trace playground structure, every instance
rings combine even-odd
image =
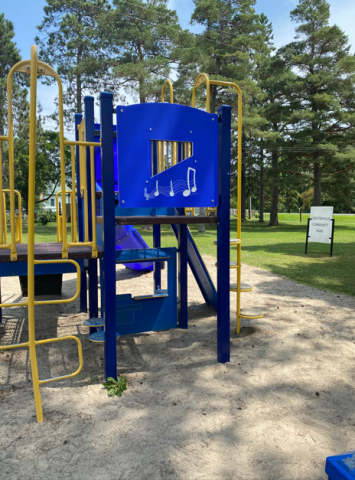
[[[28,307],[29,342],[1,347],[0,349],[28,347],[30,352],[32,376],[38,422],[43,420],[40,385],[76,376],[83,366],[81,343],[75,336],[70,336],[39,341],[35,339],[34,305],[71,302],[80,296],[80,311],[86,311],[87,290],[84,260],[88,262],[89,318],[84,324],[90,328],[90,341],[105,343],[105,376],[117,378],[117,338],[123,334],[188,326],[187,265],[189,265],[206,302],[217,309],[217,360],[222,363],[230,361],[230,290],[236,292],[237,311],[236,332],[240,332],[240,318],[261,318],[262,312],[251,309],[240,309],[240,292],[252,290],[241,285],[241,219],[238,215],[237,239],[230,239],[230,172],[231,106],[221,106],[216,114],[210,114],[209,99],[210,83],[235,88],[238,94],[238,171],[241,171],[242,96],[238,86],[229,82],[209,80],[205,73],[198,76],[193,91],[192,108],[174,104],[171,82],[167,80],[163,86],[162,101],[166,84],[170,85],[170,102],[113,107],[113,95],[106,92],[100,93],[100,125],[94,122],[94,97],[86,96],[84,102],[84,116],[75,114],[76,141],[64,140],[63,109],[63,95],[61,82],[54,69],[37,59],[37,48],[33,45],[30,60],[21,61],[11,69],[8,78],[8,136],[0,139],[9,143],[10,201],[11,223],[9,244],[7,239],[2,182],[0,178],[0,225],[4,225],[0,238],[0,277],[28,275],[28,301],[19,303],[0,304],[0,308],[22,305]],[[37,75],[51,75],[57,80],[59,91],[59,111],[61,174],[61,192],[69,195],[71,202],[71,240],[67,239],[67,218],[66,207],[59,212],[59,193],[57,199],[57,244],[34,244],[34,226]],[[31,73],[30,108],[28,245],[22,244],[21,214],[17,220],[15,212],[14,163],[11,83],[14,72]],[[70,339],[78,342],[79,368],[73,374],[43,380],[39,380],[36,355],[36,345]],[[35,300],[34,276],[69,272],[77,272],[77,290],[73,298],[40,302]],[[116,262],[138,270],[154,268],[154,289],[151,295],[133,297],[129,294],[116,294]],[[213,283],[188,227],[199,222],[217,226],[217,291]],[[161,247],[161,224],[171,225],[178,241],[178,249]],[[71,150],[72,193],[65,190],[64,149],[67,144]],[[149,248],[132,225],[153,225],[153,248]],[[206,112],[195,108],[196,88],[206,83],[207,101]],[[186,216],[185,210],[201,207],[213,210],[216,216]],[[168,289],[161,289],[161,262],[167,263]],[[100,264],[101,290],[101,313],[98,306],[98,260]],[[237,262],[231,262],[229,245],[237,245]],[[230,268],[237,268],[237,283],[230,285]],[[238,178],[238,212],[241,202],[241,174]]]

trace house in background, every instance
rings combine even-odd
[[[49,188],[47,192],[42,194],[45,199],[49,196],[52,191],[53,193],[50,197],[44,201],[40,203],[41,207],[42,210],[51,212],[56,213],[56,197],[58,192],[61,192],[61,187],[59,184],[53,192],[53,188]],[[70,202],[70,198],[69,194],[66,194],[66,203],[69,208]],[[62,201],[63,203],[62,197],[63,196],[59,195],[59,200],[60,210],[61,212],[62,206]],[[71,190],[66,184],[66,191],[70,191]]]

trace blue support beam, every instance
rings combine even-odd
[[[91,318],[98,317],[98,270],[97,259],[91,259],[88,261],[89,269],[88,267],[89,283],[89,317]],[[85,140],[89,142],[95,142],[95,131],[94,108],[94,97],[90,96],[85,96],[84,101],[85,127]],[[86,153],[87,183],[88,215],[89,241],[92,241],[92,236],[93,214],[91,206],[91,182],[90,159],[90,148],[87,146]],[[95,332],[97,328],[90,327],[90,334]]]
[[[224,105],[218,109],[219,119],[219,163],[218,167],[219,189],[219,199],[218,210],[219,224],[217,230],[217,358],[219,363],[225,363],[230,361],[230,244],[230,161],[231,139],[231,107]]]
[[[155,262],[154,265],[154,290],[162,289],[161,288],[161,262]],[[160,248],[161,246],[161,226],[159,225],[153,225],[153,247],[156,248]]]
[[[78,230],[79,242],[84,242],[84,234],[83,211],[83,201],[81,197],[80,186],[80,176],[79,153],[79,146],[76,146],[76,182],[77,194],[78,216]],[[86,271],[84,270],[81,275],[80,294],[80,312],[87,313],[87,280]],[[83,115],[78,113],[75,116],[75,140],[78,141],[79,137],[78,126],[81,124]],[[75,187],[73,184],[73,191]]]
[[[178,294],[178,312],[179,324],[180,328],[184,329],[188,329],[188,266],[187,243],[187,225],[181,224],[178,230],[178,247],[179,251],[178,274],[179,283]],[[179,214],[184,216],[184,208],[179,208]]]
[[[115,193],[114,178],[113,127],[113,94],[108,92],[102,92],[100,95],[100,133],[102,145],[101,150],[102,188],[103,196],[102,200],[104,263],[104,286],[103,290],[104,304],[103,313],[105,328],[105,376],[117,379],[117,355],[116,332],[116,268],[115,245]]]

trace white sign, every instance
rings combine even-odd
[[[311,207],[310,215],[309,230],[309,234],[308,242],[324,243],[329,244],[331,243],[332,231],[333,207]]]

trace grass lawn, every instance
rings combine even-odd
[[[268,216],[265,223],[261,224],[256,220],[249,220],[242,225],[242,262],[251,265],[263,268],[292,279],[298,282],[326,290],[355,296],[355,216],[335,216],[335,227],[333,257],[329,257],[330,245],[310,243],[308,249],[308,254],[304,255],[307,222],[308,216],[303,214],[301,223],[298,215],[279,214],[279,227],[268,227]],[[189,227],[202,254],[216,257],[216,248],[213,244],[216,234],[216,227],[206,227],[206,233],[198,233],[198,225]],[[56,242],[56,223],[49,223],[46,227],[36,223],[36,242]],[[162,246],[176,246],[175,237],[169,226],[162,226]],[[152,232],[143,230],[139,227],[137,228],[148,244],[152,246]],[[231,237],[236,237],[236,219],[231,220]],[[231,246],[231,259],[236,258],[236,247]],[[23,230],[25,243],[27,240],[27,225]],[[70,231],[70,225],[67,232],[69,237]]]

